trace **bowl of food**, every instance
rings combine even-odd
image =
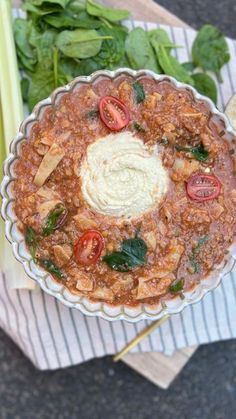
[[[235,133],[224,115],[218,111],[209,99],[198,94],[195,89],[170,77],[159,75],[147,70],[134,71],[127,68],[114,71],[99,71],[87,77],[78,77],[69,84],[54,91],[48,99],[41,101],[24,121],[11,145],[10,153],[5,163],[5,175],[1,190],[3,199],[2,214],[5,221],[7,238],[11,243],[15,257],[22,263],[27,274],[36,281],[45,292],[54,296],[66,305],[81,310],[84,314],[102,317],[109,320],[123,319],[133,321],[148,318],[155,319],[167,314],[180,312],[186,305],[199,301],[206,292],[215,288],[223,276],[231,270],[235,262],[236,204],[235,151]]]

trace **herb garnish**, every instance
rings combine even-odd
[[[179,145],[175,145],[175,149],[178,151],[184,151],[189,152],[194,156],[196,160],[203,161],[207,160],[208,156],[209,156],[209,152],[205,149],[203,144],[201,143],[200,145],[192,147],[191,146],[185,147],[183,147]]]
[[[196,258],[198,253],[199,253],[201,247],[208,241],[209,237],[207,235],[202,237],[201,237],[198,241],[197,245],[194,248],[192,252],[192,254],[190,258],[190,262],[194,272],[192,273],[199,273],[200,269],[200,267],[199,263]]]
[[[45,224],[42,231],[43,235],[46,236],[50,235],[62,222],[62,218],[63,220],[65,216],[66,217],[67,212],[64,206],[62,205],[57,205],[49,214]]]
[[[178,280],[174,281],[174,282],[169,288],[170,292],[175,293],[182,291],[184,286],[184,279],[182,279]]]
[[[87,112],[85,115],[86,118],[90,118],[93,119],[98,117],[99,113],[98,109],[94,109],[92,110]]]
[[[35,232],[32,227],[28,226],[26,226],[25,235],[25,241],[28,246],[34,262],[36,262],[36,252],[38,245],[38,240]]]
[[[138,82],[136,82],[132,84],[133,88],[135,92],[136,101],[138,104],[144,101],[145,99],[145,94],[144,89],[142,84]]]
[[[59,267],[55,264],[49,259],[38,259],[38,263],[44,267],[47,270],[51,273],[57,276],[58,278],[63,279],[65,276]]]
[[[128,239],[123,241],[121,251],[117,251],[103,257],[103,261],[107,263],[110,268],[122,272],[126,272],[130,270],[135,267],[143,265],[145,261],[147,250],[147,246],[145,242],[141,238],[135,237],[136,238]]]
[[[133,125],[136,130],[136,131],[144,133],[145,131],[146,133],[146,129],[141,125],[137,122],[134,122]]]

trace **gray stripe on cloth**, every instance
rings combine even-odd
[[[42,336],[42,332],[39,326],[39,324],[35,308],[34,303],[34,299],[33,294],[32,292],[28,292],[30,302],[32,310],[33,315],[34,317],[36,329],[40,343],[45,360],[47,367],[50,368],[50,364],[47,356],[43,341]]]
[[[57,313],[63,338],[67,354],[71,364],[73,364],[72,357],[70,350],[70,347],[65,333],[64,326],[62,321],[60,309],[58,300],[56,299],[54,299]]]
[[[59,368],[62,366],[56,344],[53,332],[53,329],[51,325],[50,317],[48,313],[47,307],[46,305],[45,294],[46,293],[42,292],[42,298],[44,311],[47,325],[50,337],[51,337],[52,346],[54,350],[55,356],[57,361],[58,367]]]

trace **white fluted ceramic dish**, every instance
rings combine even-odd
[[[17,220],[14,210],[14,204],[15,198],[13,194],[14,172],[15,161],[19,158],[21,145],[29,135],[32,126],[34,122],[40,119],[45,109],[53,105],[60,99],[62,95],[71,91],[78,85],[92,83],[99,77],[103,76],[113,79],[122,74],[126,74],[135,78],[142,76],[148,76],[158,81],[168,81],[177,88],[191,91],[195,99],[205,102],[213,114],[218,116],[224,125],[226,132],[236,135],[224,114],[220,113],[209,99],[199,94],[195,89],[168,76],[162,75],[157,75],[151,71],[145,70],[135,71],[124,68],[114,71],[98,71],[87,77],[83,76],[77,78],[67,85],[59,88],[54,91],[50,97],[38,103],[35,107],[32,114],[27,117],[21,124],[18,134],[12,142],[10,148],[10,153],[5,161],[4,170],[5,175],[1,187],[1,192],[3,199],[1,212],[5,221],[6,237],[11,243],[14,255],[19,262],[23,264],[25,271],[32,279],[36,281],[45,292],[53,296],[67,306],[75,308],[79,310],[86,315],[93,316],[98,316],[108,320],[126,320],[131,322],[135,322],[144,319],[157,319],[162,317],[167,314],[173,314],[181,312],[187,305],[198,302],[207,292],[212,290],[217,287],[223,277],[233,269],[236,261],[236,242],[231,246],[222,263],[215,268],[208,277],[202,279],[191,291],[183,292],[177,297],[164,301],[154,306],[143,304],[132,308],[124,305],[114,306],[101,302],[93,302],[84,296],[78,296],[70,293],[65,286],[56,282],[50,274],[33,262],[30,254],[25,244],[24,237],[17,227]]]

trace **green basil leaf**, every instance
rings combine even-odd
[[[127,10],[110,8],[97,3],[93,0],[87,0],[86,7],[88,14],[92,15],[93,16],[101,17],[106,19],[109,21],[114,22],[119,21],[125,19],[129,16],[129,12]]]
[[[180,64],[176,58],[168,54],[165,48],[161,45],[160,44],[158,57],[159,63],[164,73],[170,76],[175,77],[178,81],[186,83],[193,85],[194,84],[193,80],[186,69]]]
[[[198,91],[199,93],[209,97],[216,105],[217,101],[217,89],[216,85],[214,81],[208,74],[204,73],[197,73],[190,76],[193,78],[194,82],[194,86]]]
[[[132,260],[126,253],[122,252],[113,252],[112,254],[104,256],[103,259],[104,263],[105,261],[109,267],[114,270],[122,272],[126,272],[132,269],[133,265],[132,264]]]
[[[135,265],[141,265],[145,263],[145,258],[147,250],[147,246],[143,239],[136,237],[137,238],[128,239],[123,241],[122,247],[122,251],[124,252],[132,258]]]
[[[184,286],[184,279],[182,279],[175,281],[169,288],[170,292],[175,293],[182,291]]]
[[[34,261],[36,261],[36,252],[38,245],[38,241],[37,236],[35,232],[32,227],[28,226],[26,226],[25,235],[25,241],[28,247]]]
[[[64,53],[66,56],[74,58],[88,58],[97,55],[101,48],[103,38],[104,39],[111,39],[111,37],[103,36],[99,35],[99,34],[96,30],[79,29],[72,31],[62,31],[57,37],[56,41],[56,45],[60,51]]]
[[[98,118],[99,114],[99,110],[98,109],[94,109],[90,111],[85,114],[85,117],[88,118],[95,119],[93,118]]]
[[[40,259],[39,258],[38,263],[42,266],[48,271],[56,276],[61,279],[65,278],[65,276],[59,267],[53,262],[49,259]]]
[[[195,158],[196,159],[200,161],[205,161],[209,157],[209,153],[208,150],[205,149],[203,144],[201,142],[199,145],[194,147],[188,146],[184,147],[179,145],[175,145],[175,149],[178,151],[185,151],[191,153]]]
[[[136,100],[136,101],[138,104],[144,101],[145,99],[145,94],[144,89],[142,84],[138,82],[136,82],[132,84],[132,86],[135,92]]]
[[[145,131],[146,133],[146,129],[141,125],[137,122],[134,122],[133,125],[136,130],[136,131],[144,133]]]
[[[114,252],[110,254],[103,257],[103,261],[107,263],[110,268],[118,271],[125,272],[130,270],[137,266],[142,266],[145,262],[147,248],[146,243],[140,238],[136,237],[132,239],[124,240],[122,244],[122,248],[120,252]]]
[[[197,255],[199,252],[201,248],[209,239],[208,235],[204,236],[199,239],[197,244],[195,248],[194,248],[190,257],[190,262],[194,273],[199,273],[200,271],[200,265],[198,261],[197,260]]]
[[[227,43],[225,38],[221,32],[215,27],[209,24],[202,27],[198,33],[194,41],[192,48],[192,55],[193,61],[195,65],[200,67],[205,70],[213,71],[217,76],[220,81],[223,81],[220,75],[220,71],[224,64],[226,64],[230,59],[230,55]]]
[[[149,69],[157,73],[160,72],[155,56],[153,49],[149,41],[148,34],[142,28],[138,27],[131,30],[126,39],[125,48],[129,63],[132,68],[136,70],[141,69]]]
[[[208,150],[205,149],[202,143],[200,145],[196,147],[192,147],[191,150],[192,155],[194,156],[196,160],[203,161],[207,160],[209,156],[209,154]]]
[[[66,210],[64,206],[62,205],[58,205],[50,212],[47,218],[44,226],[42,232],[44,236],[47,236],[51,234],[57,227],[59,223],[59,222],[66,212]]]

